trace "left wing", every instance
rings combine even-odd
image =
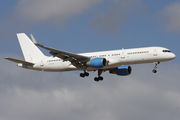
[[[45,49],[50,51],[49,53],[55,57],[58,57],[64,60],[65,61],[70,61],[72,65],[73,65],[78,68],[82,68],[86,63],[87,62],[90,60],[90,57],[86,57],[86,56],[79,55],[64,51],[52,48],[42,45],[38,43],[37,42],[31,33],[31,37],[32,39],[34,44]]]

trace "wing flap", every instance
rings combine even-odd
[[[9,60],[13,62],[20,63],[28,65],[34,65],[34,63],[28,62],[21,60],[16,59],[7,57],[8,58],[3,58]]]

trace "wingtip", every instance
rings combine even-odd
[[[38,44],[33,35],[31,34],[30,33],[31,37],[31,38],[34,44]]]

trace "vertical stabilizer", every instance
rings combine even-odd
[[[17,35],[21,48],[22,51],[25,59],[25,61],[29,61],[29,62],[39,58],[43,58],[45,56],[35,45],[28,37],[26,34],[22,33],[18,33]]]

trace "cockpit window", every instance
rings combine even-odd
[[[163,52],[172,52],[169,50],[163,50]]]

